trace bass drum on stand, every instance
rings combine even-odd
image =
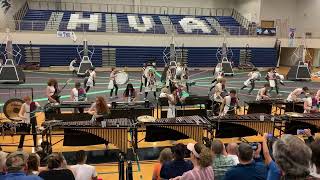
[[[124,85],[124,84],[128,83],[129,79],[129,77],[127,73],[125,72],[119,72],[118,74],[117,72],[115,79],[116,83],[120,85]]]
[[[24,102],[23,100],[16,98],[14,98],[9,100],[4,104],[3,111],[4,115],[9,119],[15,121],[20,121],[19,114],[21,107]]]

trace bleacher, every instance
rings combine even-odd
[[[221,26],[227,29],[227,30],[230,34],[231,35],[238,35],[247,34],[248,32],[248,30],[247,30],[238,23],[235,19],[230,16],[215,16],[214,18],[218,21]]]
[[[45,30],[46,25],[48,22],[52,13],[52,11],[33,10],[29,10],[23,18],[21,23],[20,24],[20,28],[18,24],[17,26],[16,29],[24,30],[43,31]]]
[[[208,20],[208,18],[214,18],[219,22],[221,27],[223,27],[228,31],[229,29],[231,35],[247,34],[249,32],[243,27],[231,16],[215,16],[211,17],[201,16],[165,15],[145,14],[123,14],[125,13],[111,14],[102,12],[94,12],[82,11],[83,12],[68,11],[33,10],[29,9],[21,21],[21,26],[17,25],[16,30],[22,30],[45,31],[47,25],[58,24],[57,29],[53,30],[68,31],[73,31],[80,32],[84,31],[89,32],[108,32],[108,26],[116,26],[118,33],[142,33],[161,34],[172,33],[170,32],[166,32],[166,27],[173,25],[173,26],[179,34],[200,34],[217,35],[219,34],[215,28],[216,25],[211,24]],[[62,14],[62,18],[56,18],[55,14]],[[116,18],[112,18],[112,14],[116,16]],[[107,18],[108,15],[111,18]]]

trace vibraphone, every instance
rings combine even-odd
[[[284,110],[284,112],[303,112],[303,106],[301,110],[301,103],[303,104],[303,102],[292,103],[293,102],[287,102],[286,100],[279,98],[272,98],[274,99],[255,101],[245,101],[244,103],[248,105],[248,108],[244,110],[246,114],[252,114],[260,113],[271,114],[272,112],[272,108],[275,107],[277,112],[279,109],[281,115],[281,110]]]
[[[282,120],[285,121],[285,133],[290,134],[295,134],[297,133],[297,129],[311,129],[312,132],[316,132],[320,130],[320,113],[306,113],[308,114],[302,113],[297,113],[293,115],[285,115],[281,116]]]
[[[184,116],[188,116],[197,115],[201,116],[206,114],[207,110],[208,109],[209,109],[212,103],[208,96],[188,96],[183,103],[180,102],[176,104],[177,110],[176,115],[177,117]],[[159,115],[157,110],[157,118],[165,118],[167,114],[167,110],[163,110],[163,106],[168,106],[168,99],[166,98],[159,98],[158,101],[157,106],[159,110],[160,108],[160,113]],[[200,105],[199,108],[194,108],[186,109],[187,106],[193,106],[196,105]],[[179,109],[177,108],[182,107]]]
[[[215,124],[216,132],[216,137],[221,138],[242,137],[260,134],[267,133],[273,133],[275,128],[275,123],[281,121],[278,117],[270,115],[271,114],[247,114],[249,115],[234,116],[212,117],[208,118]]]
[[[126,118],[135,119],[140,116],[145,115],[153,116],[154,112],[154,105],[148,101],[136,101],[131,103],[125,102],[113,102],[111,105],[111,111],[110,118]]]
[[[163,118],[159,119],[154,122],[143,123],[142,126],[146,126],[146,136],[145,141],[148,142],[160,141],[169,140],[175,140],[191,138],[198,142],[202,142],[204,135],[204,130],[207,130],[207,132],[211,132],[211,123],[206,119],[199,116],[184,116],[186,117],[168,118]]]
[[[104,144],[108,142],[113,144],[118,147],[120,151],[126,153],[128,149],[128,131],[132,130],[133,124],[130,119],[124,118],[117,119],[107,119],[102,122],[83,121],[63,122],[44,123],[43,126],[48,128],[53,130],[51,131],[64,130],[64,146],[84,146],[89,145]],[[56,134],[51,132],[51,136]]]
[[[92,117],[93,116],[87,113],[70,113],[70,108],[90,108],[92,103],[88,102],[78,102],[66,101],[59,104],[48,104],[45,109],[46,119],[47,120],[63,119],[65,121],[86,121],[91,120]],[[111,104],[110,112],[109,118],[127,118],[134,119],[139,116],[144,115],[148,115],[153,116],[154,110],[154,106],[152,103],[143,101],[137,101],[133,103],[121,102],[115,102]],[[62,112],[61,113],[57,113],[57,112],[53,110],[59,108]],[[62,110],[65,109],[69,109],[69,112],[63,112]]]

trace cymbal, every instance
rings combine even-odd
[[[151,116],[143,115],[144,116],[139,116],[137,119],[138,121],[144,123],[151,122],[155,122],[156,120],[157,119]]]

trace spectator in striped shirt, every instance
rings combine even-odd
[[[187,149],[192,152],[191,153],[191,160],[193,164],[194,168],[191,170],[186,172],[181,176],[174,178],[174,180],[214,180],[214,173],[211,165],[212,163],[213,156],[209,148],[206,147],[202,144],[198,143],[196,144],[190,143],[187,145]]]

